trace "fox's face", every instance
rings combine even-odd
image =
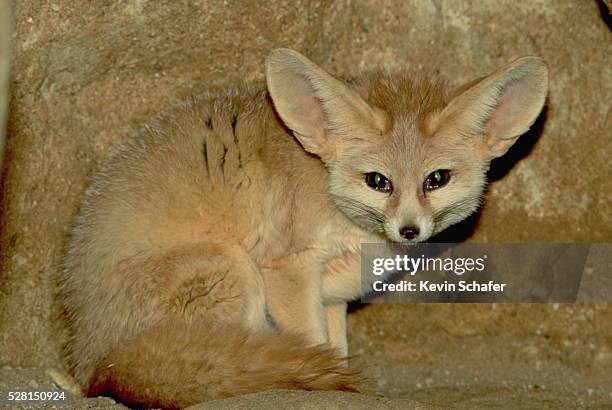
[[[395,242],[417,242],[424,241],[451,225],[464,219],[478,208],[485,181],[488,161],[478,158],[472,146],[461,138],[429,137],[416,127],[415,117],[397,118],[391,131],[382,138],[374,138],[372,143],[356,144],[327,162],[329,192],[335,204],[356,223],[369,230],[382,233]]]
[[[533,57],[522,58],[475,83],[451,93],[440,81],[410,78],[407,74],[389,75],[370,75],[349,86],[335,79],[301,55],[288,50],[275,50],[267,61],[268,86],[278,113],[306,150],[321,157],[328,171],[328,188],[331,199],[352,221],[365,229],[383,234],[393,242],[420,242],[464,219],[478,209],[490,162],[493,158],[503,155],[520,135],[534,122],[544,103],[547,90],[547,68],[540,59]]]

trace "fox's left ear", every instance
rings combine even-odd
[[[435,129],[444,129],[470,136],[484,136],[486,155],[492,159],[503,155],[514,143],[518,137],[526,132],[535,121],[543,107],[548,90],[548,69],[543,60],[537,57],[523,57],[501,68],[453,98],[437,119]]]

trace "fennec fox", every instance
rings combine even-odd
[[[547,69],[541,58],[523,57],[479,80],[453,90],[440,81],[407,72],[366,74],[348,83],[336,79],[297,52],[281,48],[272,52],[266,62],[266,86],[201,95],[150,125],[123,144],[110,156],[85,196],[66,259],[63,288],[72,331],[67,353],[75,376],[89,395],[108,393],[131,405],[173,408],[207,400],[272,388],[359,390],[361,378],[346,366],[346,302],[361,296],[359,244],[370,242],[420,242],[474,213],[480,201],[490,160],[505,153],[536,119],[547,95]]]

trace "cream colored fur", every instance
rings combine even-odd
[[[412,242],[422,241],[477,210],[490,159],[501,154],[534,122],[546,97],[546,65],[536,57],[519,59],[464,90],[454,92],[443,82],[410,72],[365,75],[349,84],[334,78],[306,58],[290,50],[274,50],[266,63],[267,85],[199,96],[148,126],[114,150],[86,193],[66,258],[63,289],[72,334],[67,353],[75,378],[89,394],[110,393],[133,405],[172,407],[268,388],[359,389],[359,381],[341,359],[347,354],[345,304],[361,295],[359,251],[362,243],[406,240],[397,233],[404,224],[418,224],[422,231]],[[364,183],[364,173],[379,172],[391,178],[395,190],[391,194],[375,191]],[[451,169],[451,179],[445,187],[424,193],[423,180],[436,169]]]

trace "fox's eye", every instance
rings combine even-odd
[[[368,186],[376,190],[383,192],[389,193],[393,190],[391,182],[388,178],[381,174],[376,172],[372,172],[365,174],[365,181]]]
[[[450,179],[450,171],[445,169],[441,169],[435,171],[428,175],[424,182],[423,190],[428,191],[437,189],[447,184]]]

